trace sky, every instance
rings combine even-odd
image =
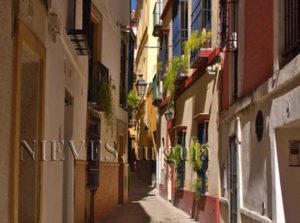
[[[134,10],[136,9],[136,0],[131,0],[131,9]]]

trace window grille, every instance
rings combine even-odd
[[[285,47],[284,51],[283,56],[289,56],[290,54],[294,54],[299,52],[300,50],[300,0],[285,0],[284,14],[285,14],[284,18],[285,28]]]

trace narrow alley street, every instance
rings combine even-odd
[[[105,219],[100,223],[166,223],[185,223],[196,222],[186,214],[179,209],[176,208],[171,204],[161,198],[158,193],[158,190],[147,185],[143,182],[137,179],[133,179],[129,187],[129,202],[119,207]]]

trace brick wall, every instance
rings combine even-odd
[[[75,168],[75,217],[75,221],[76,223],[80,223],[85,222],[86,216],[86,210],[87,198],[88,190],[86,186],[87,173],[86,168],[87,162],[85,161],[76,161]]]

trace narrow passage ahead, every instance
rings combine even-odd
[[[147,185],[141,181],[134,179],[130,185],[129,190],[129,200],[126,204],[119,207],[101,223],[193,223],[197,222],[192,219],[186,214],[173,206],[168,202],[162,199],[158,194],[158,190]]]

